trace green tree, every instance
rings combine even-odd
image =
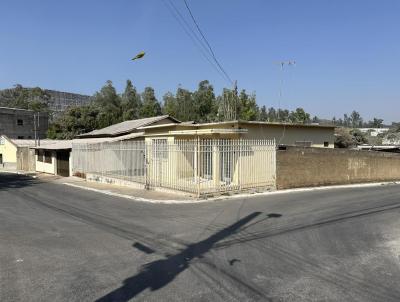
[[[44,90],[38,87],[32,88],[26,88],[19,84],[17,84],[11,89],[6,89],[0,92],[0,106],[7,107],[24,109],[28,109],[36,111],[45,112],[50,112],[49,106],[50,104],[50,95]]]
[[[192,94],[189,90],[181,88],[178,88],[176,94],[176,98],[178,109],[179,107],[177,118],[182,121],[187,121],[194,120],[195,118],[195,108],[194,106]]]
[[[350,117],[351,126],[354,128],[361,127],[362,127],[363,120],[358,112],[354,110],[351,114]]]
[[[260,110],[259,119],[261,121],[267,121],[268,119],[268,115],[267,110],[265,105],[263,105]]]
[[[348,148],[352,146],[353,145],[353,141],[352,136],[347,128],[336,128],[335,131],[335,147],[338,148]]]
[[[194,92],[192,96],[193,100],[193,107],[192,107],[195,111],[192,115],[196,121],[203,122],[212,121],[216,119],[217,112],[218,108],[217,107],[216,100],[213,87],[207,80],[204,80],[199,83],[197,91]]]
[[[278,120],[277,115],[277,110],[276,112],[275,108],[271,107],[269,108],[268,109],[268,114],[267,112],[268,118],[266,119],[270,122],[276,122]]]
[[[354,145],[367,144],[368,142],[368,140],[365,134],[360,131],[361,130],[356,129],[352,129],[350,132],[350,133],[352,136],[353,143]]]
[[[141,109],[141,117],[145,118],[146,117],[152,117],[157,116],[161,114],[161,108],[160,104],[155,96],[155,94],[154,89],[150,87],[146,87],[142,95],[142,101],[143,101]]]
[[[123,114],[122,118],[124,121],[127,120],[131,120],[140,118],[141,101],[140,96],[137,92],[135,88],[130,80],[127,80],[125,90],[123,94],[122,95],[122,114]]]
[[[69,108],[50,125],[47,136],[52,139],[72,139],[77,135],[91,131],[98,128],[97,120],[99,112],[93,105],[85,105],[87,106],[73,107]]]
[[[381,128],[383,124],[383,119],[375,118],[373,118],[372,125],[373,128]]]
[[[177,101],[175,97],[172,92],[167,92],[163,97],[163,105],[162,110],[163,114],[165,114],[178,118],[179,107],[178,106]]]
[[[238,107],[238,102],[233,91],[229,89],[225,88],[224,88],[222,93],[223,94],[217,97],[218,111],[218,120],[221,121],[231,121],[237,119],[236,114]]]
[[[275,121],[282,122],[287,122],[291,121],[289,119],[290,114],[289,110],[285,109],[280,109],[280,107],[277,111],[277,120]]]
[[[249,121],[253,121],[256,120],[258,115],[259,111],[256,101],[256,97],[255,94],[248,95],[244,89],[240,92],[239,99],[239,109],[238,107],[239,114],[238,119],[243,120]]]
[[[296,110],[291,112],[289,115],[289,120],[293,123],[302,123],[302,124],[311,122],[310,121],[310,114],[306,113],[303,108],[297,108]]]
[[[98,109],[98,113],[97,120],[98,127],[103,128],[122,121],[122,108],[121,97],[117,93],[113,86],[111,81],[107,81],[105,86],[102,87],[101,90],[94,95],[93,102],[94,107]]]

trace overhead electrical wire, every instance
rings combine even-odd
[[[163,0],[164,4],[170,13],[182,28],[191,40],[197,49],[202,55],[222,78],[226,79],[225,75],[222,72],[218,67],[208,56],[208,51],[206,47],[199,38],[176,7],[170,0]]]
[[[184,3],[190,15],[192,20],[201,36],[205,42],[208,47],[211,54],[214,60],[218,66],[221,70],[232,85],[234,84],[234,82],[222,66],[222,65],[218,60],[216,57],[214,52],[210,44],[200,28],[186,0],[183,0]]]
[[[214,53],[210,45],[205,37],[196,23],[195,24],[200,34],[200,37],[188,22],[181,12],[171,0],[163,0],[164,4],[170,13],[182,28],[188,36],[198,50],[202,55],[210,64],[220,76],[226,80],[229,84],[233,84],[233,82],[222,66],[216,58]],[[191,14],[192,20],[195,17]]]

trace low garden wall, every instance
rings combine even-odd
[[[277,189],[281,189],[330,185],[400,180],[400,154],[383,152],[367,151],[362,151],[342,149],[307,148],[297,147],[286,147],[286,150],[277,150],[277,176],[276,183]]]

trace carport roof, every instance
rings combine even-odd
[[[33,139],[9,139],[15,146],[20,147],[35,147],[35,140]],[[43,146],[50,145],[55,143],[59,141],[58,140],[43,139],[39,140],[36,141],[38,142],[40,141],[40,145]]]
[[[32,149],[37,149],[54,150],[63,150],[72,149],[72,140],[59,140],[55,141],[54,139],[53,143],[49,144],[41,145],[36,147],[32,147]]]

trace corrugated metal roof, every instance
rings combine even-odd
[[[83,134],[79,135],[79,137],[102,136],[115,136],[121,134],[128,133],[133,131],[140,127],[146,126],[164,119],[169,118],[174,121],[179,122],[175,119],[167,115],[160,116],[133,120],[126,121],[116,124],[100,129],[96,130]]]
[[[83,138],[73,139],[72,143],[75,144],[93,144],[105,142],[113,142],[127,140],[142,137],[144,134],[144,132],[141,132],[137,133],[131,133],[126,135],[115,137],[95,138],[97,137],[91,138]]]

